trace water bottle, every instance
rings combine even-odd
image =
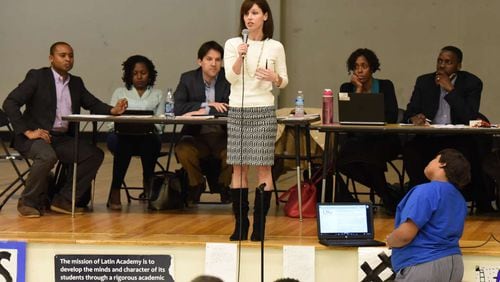
[[[324,89],[323,94],[322,115],[322,123],[327,125],[329,124],[333,124],[333,93],[331,89]]]
[[[174,102],[173,93],[171,88],[168,88],[167,91],[165,99],[165,115],[167,118],[176,116],[175,115],[174,112]]]
[[[298,91],[298,95],[295,101],[295,112],[294,116],[297,117],[303,117],[304,115],[304,99],[302,93],[302,91]]]

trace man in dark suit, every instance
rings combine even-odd
[[[223,48],[216,41],[210,41],[202,44],[198,51],[198,60],[199,68],[182,74],[174,95],[176,115],[214,115],[227,113],[230,90],[230,85],[225,76],[224,69],[222,68]],[[197,202],[205,186],[200,160],[205,160],[210,157],[214,158],[220,162],[220,169],[216,169],[220,174],[214,175],[214,166],[209,166],[207,176],[208,180],[215,179],[217,189],[210,188],[221,194],[221,202],[230,203],[229,185],[231,181],[232,169],[226,162],[227,146],[227,127],[218,125],[213,126],[185,125],[182,130],[183,136],[176,145],[175,150],[177,158],[187,172],[189,181],[188,202]]]
[[[126,100],[118,101],[117,105],[113,108],[93,96],[85,87],[80,77],[69,74],[74,62],[73,48],[66,42],[55,42],[50,49],[49,60],[51,64],[50,68],[33,69],[28,72],[25,79],[9,94],[3,104],[4,111],[8,116],[16,134],[14,144],[15,148],[24,155],[33,160],[32,166],[26,182],[26,186],[19,200],[17,208],[20,215],[24,217],[40,217],[44,210],[48,186],[47,176],[58,160],[65,164],[73,163],[73,149],[74,139],[70,134],[72,125],[62,120],[63,116],[80,113],[80,106],[94,113],[117,115],[123,113],[127,106]],[[80,141],[79,148],[76,197],[77,201],[86,193],[102,162],[104,155],[102,151],[96,147]],[[54,196],[50,205],[50,209],[56,212],[71,214],[72,183],[69,178],[58,193]],[[21,112],[23,105],[25,110]]]
[[[452,46],[442,48],[437,59],[436,71],[418,77],[410,101],[407,106],[404,120],[415,125],[444,124],[464,124],[468,125],[470,120],[474,120],[480,117],[479,111],[482,88],[482,82],[478,77],[468,72],[460,70],[463,54],[459,48]],[[423,173],[425,165],[443,148],[455,148],[459,150],[468,158],[472,168],[472,195],[478,206],[478,211],[491,211],[492,209],[488,194],[482,180],[482,173],[480,168],[481,160],[481,149],[478,145],[478,138],[473,136],[429,136],[421,135],[406,143],[404,150],[404,164],[410,178],[410,187],[426,182],[428,181]]]

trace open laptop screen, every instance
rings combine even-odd
[[[319,239],[362,239],[360,238],[374,239],[373,229],[372,206],[368,203],[328,203],[323,204],[318,204],[317,215],[318,233]]]

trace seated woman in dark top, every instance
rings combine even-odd
[[[388,195],[386,185],[385,171],[387,170],[386,162],[395,158],[401,149],[399,140],[397,136],[388,135],[364,134],[350,134],[345,138],[340,140],[341,148],[340,146],[339,158],[337,162],[339,171],[358,182],[375,190],[378,196],[384,201],[384,205],[390,209],[395,209],[394,204]],[[385,119],[386,123],[396,123],[398,118],[398,106],[393,83],[389,80],[373,78],[373,74],[380,69],[380,63],[375,53],[368,49],[357,49],[350,56],[347,61],[347,67],[348,71],[351,76],[351,81],[341,85],[340,92],[357,93],[383,93],[385,103]],[[345,184],[341,180],[336,200],[339,201],[349,201],[352,200]]]

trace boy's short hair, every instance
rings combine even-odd
[[[449,182],[453,184],[459,188],[463,187],[469,183],[471,179],[470,165],[469,161],[465,158],[463,154],[458,151],[454,149],[443,149],[438,153],[440,156],[439,162],[447,164],[443,168],[447,177]]]

